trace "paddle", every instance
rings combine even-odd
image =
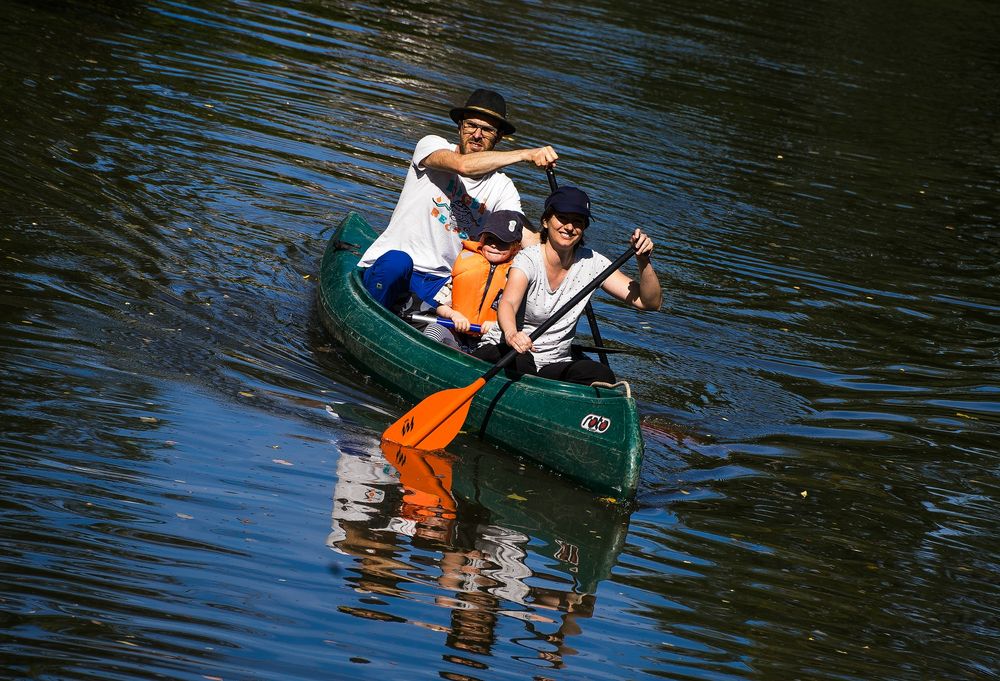
[[[472,400],[478,391],[516,357],[518,351],[511,349],[485,373],[468,386],[444,390],[427,397],[390,426],[383,434],[382,439],[408,447],[424,450],[433,450],[445,448],[460,431],[465,421]],[[530,334],[529,338],[534,341],[598,287],[636,253],[632,246]]]
[[[571,344],[571,350],[578,350],[585,353],[609,353],[613,354],[618,353],[624,353],[631,354],[635,351],[627,348],[620,348],[604,346],[599,347],[574,344]]]
[[[447,328],[454,328],[455,324],[452,320],[436,316],[419,314],[412,314],[405,318],[408,320],[428,324],[436,323]],[[632,350],[625,348],[618,348],[603,346],[589,346],[573,343],[570,349],[590,353],[632,353]],[[481,326],[474,324],[470,324],[470,332],[476,334],[481,333]]]
[[[606,366],[610,367],[609,361],[606,353],[603,349],[603,341],[597,323],[596,317],[592,305],[589,300],[585,308],[585,312],[598,355],[600,362]],[[558,184],[555,175],[553,166],[546,167],[546,173],[550,189],[554,193],[558,188]]]
[[[455,328],[455,325],[453,321],[449,319],[429,315],[413,314],[408,317],[408,319],[418,322],[427,323],[427,324],[436,323],[447,328]],[[469,332],[476,334],[482,333],[480,325],[474,324],[470,324]]]

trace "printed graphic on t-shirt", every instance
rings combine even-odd
[[[438,196],[431,199],[435,205],[431,212],[432,217],[436,219],[448,229],[450,206],[450,202],[444,196]]]
[[[463,238],[467,238],[471,235],[478,233],[479,223],[486,211],[486,206],[477,199],[469,195],[463,182],[456,176],[449,181],[447,189],[450,200],[450,224],[447,223],[448,218],[442,214],[438,219],[442,221],[450,231],[456,232]],[[437,210],[445,207],[435,201]]]

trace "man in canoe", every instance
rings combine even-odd
[[[486,89],[476,89],[463,106],[451,109],[450,117],[456,123],[459,142],[455,144],[438,135],[426,135],[416,145],[398,202],[386,229],[362,255],[359,266],[364,268],[363,281],[374,299],[391,310],[412,294],[418,299],[430,302],[448,279],[463,239],[478,238],[482,223],[492,211],[507,210],[521,212],[520,197],[512,181],[500,169],[519,162],[531,162],[541,169],[553,165],[559,156],[551,146],[500,151],[493,149],[502,137],[514,134],[515,128],[507,119],[506,102],[500,94]],[[524,235],[526,245],[537,243],[539,235],[529,232]]]

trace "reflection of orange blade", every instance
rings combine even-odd
[[[447,459],[437,454],[403,446],[383,440],[381,447],[386,459],[400,472],[400,483],[412,492],[404,499],[409,503],[432,509],[438,508],[448,511],[454,511],[457,505],[451,493],[452,477],[452,465]]]
[[[477,391],[485,385],[485,379],[481,377],[467,387],[444,390],[426,398],[388,428],[383,434],[383,439],[394,443],[427,451],[442,449],[452,441],[464,424],[471,402]]]

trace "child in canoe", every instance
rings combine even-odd
[[[427,336],[468,353],[485,343],[495,343],[501,340],[496,324],[498,304],[505,285],[512,259],[519,250],[525,218],[519,211],[500,210],[492,213],[484,221],[477,240],[468,239],[462,242],[462,249],[454,264],[450,280],[434,298],[438,317],[451,320],[455,327],[452,331],[440,324],[432,323],[423,330]],[[478,325],[482,331],[477,334],[470,331],[471,325]]]

